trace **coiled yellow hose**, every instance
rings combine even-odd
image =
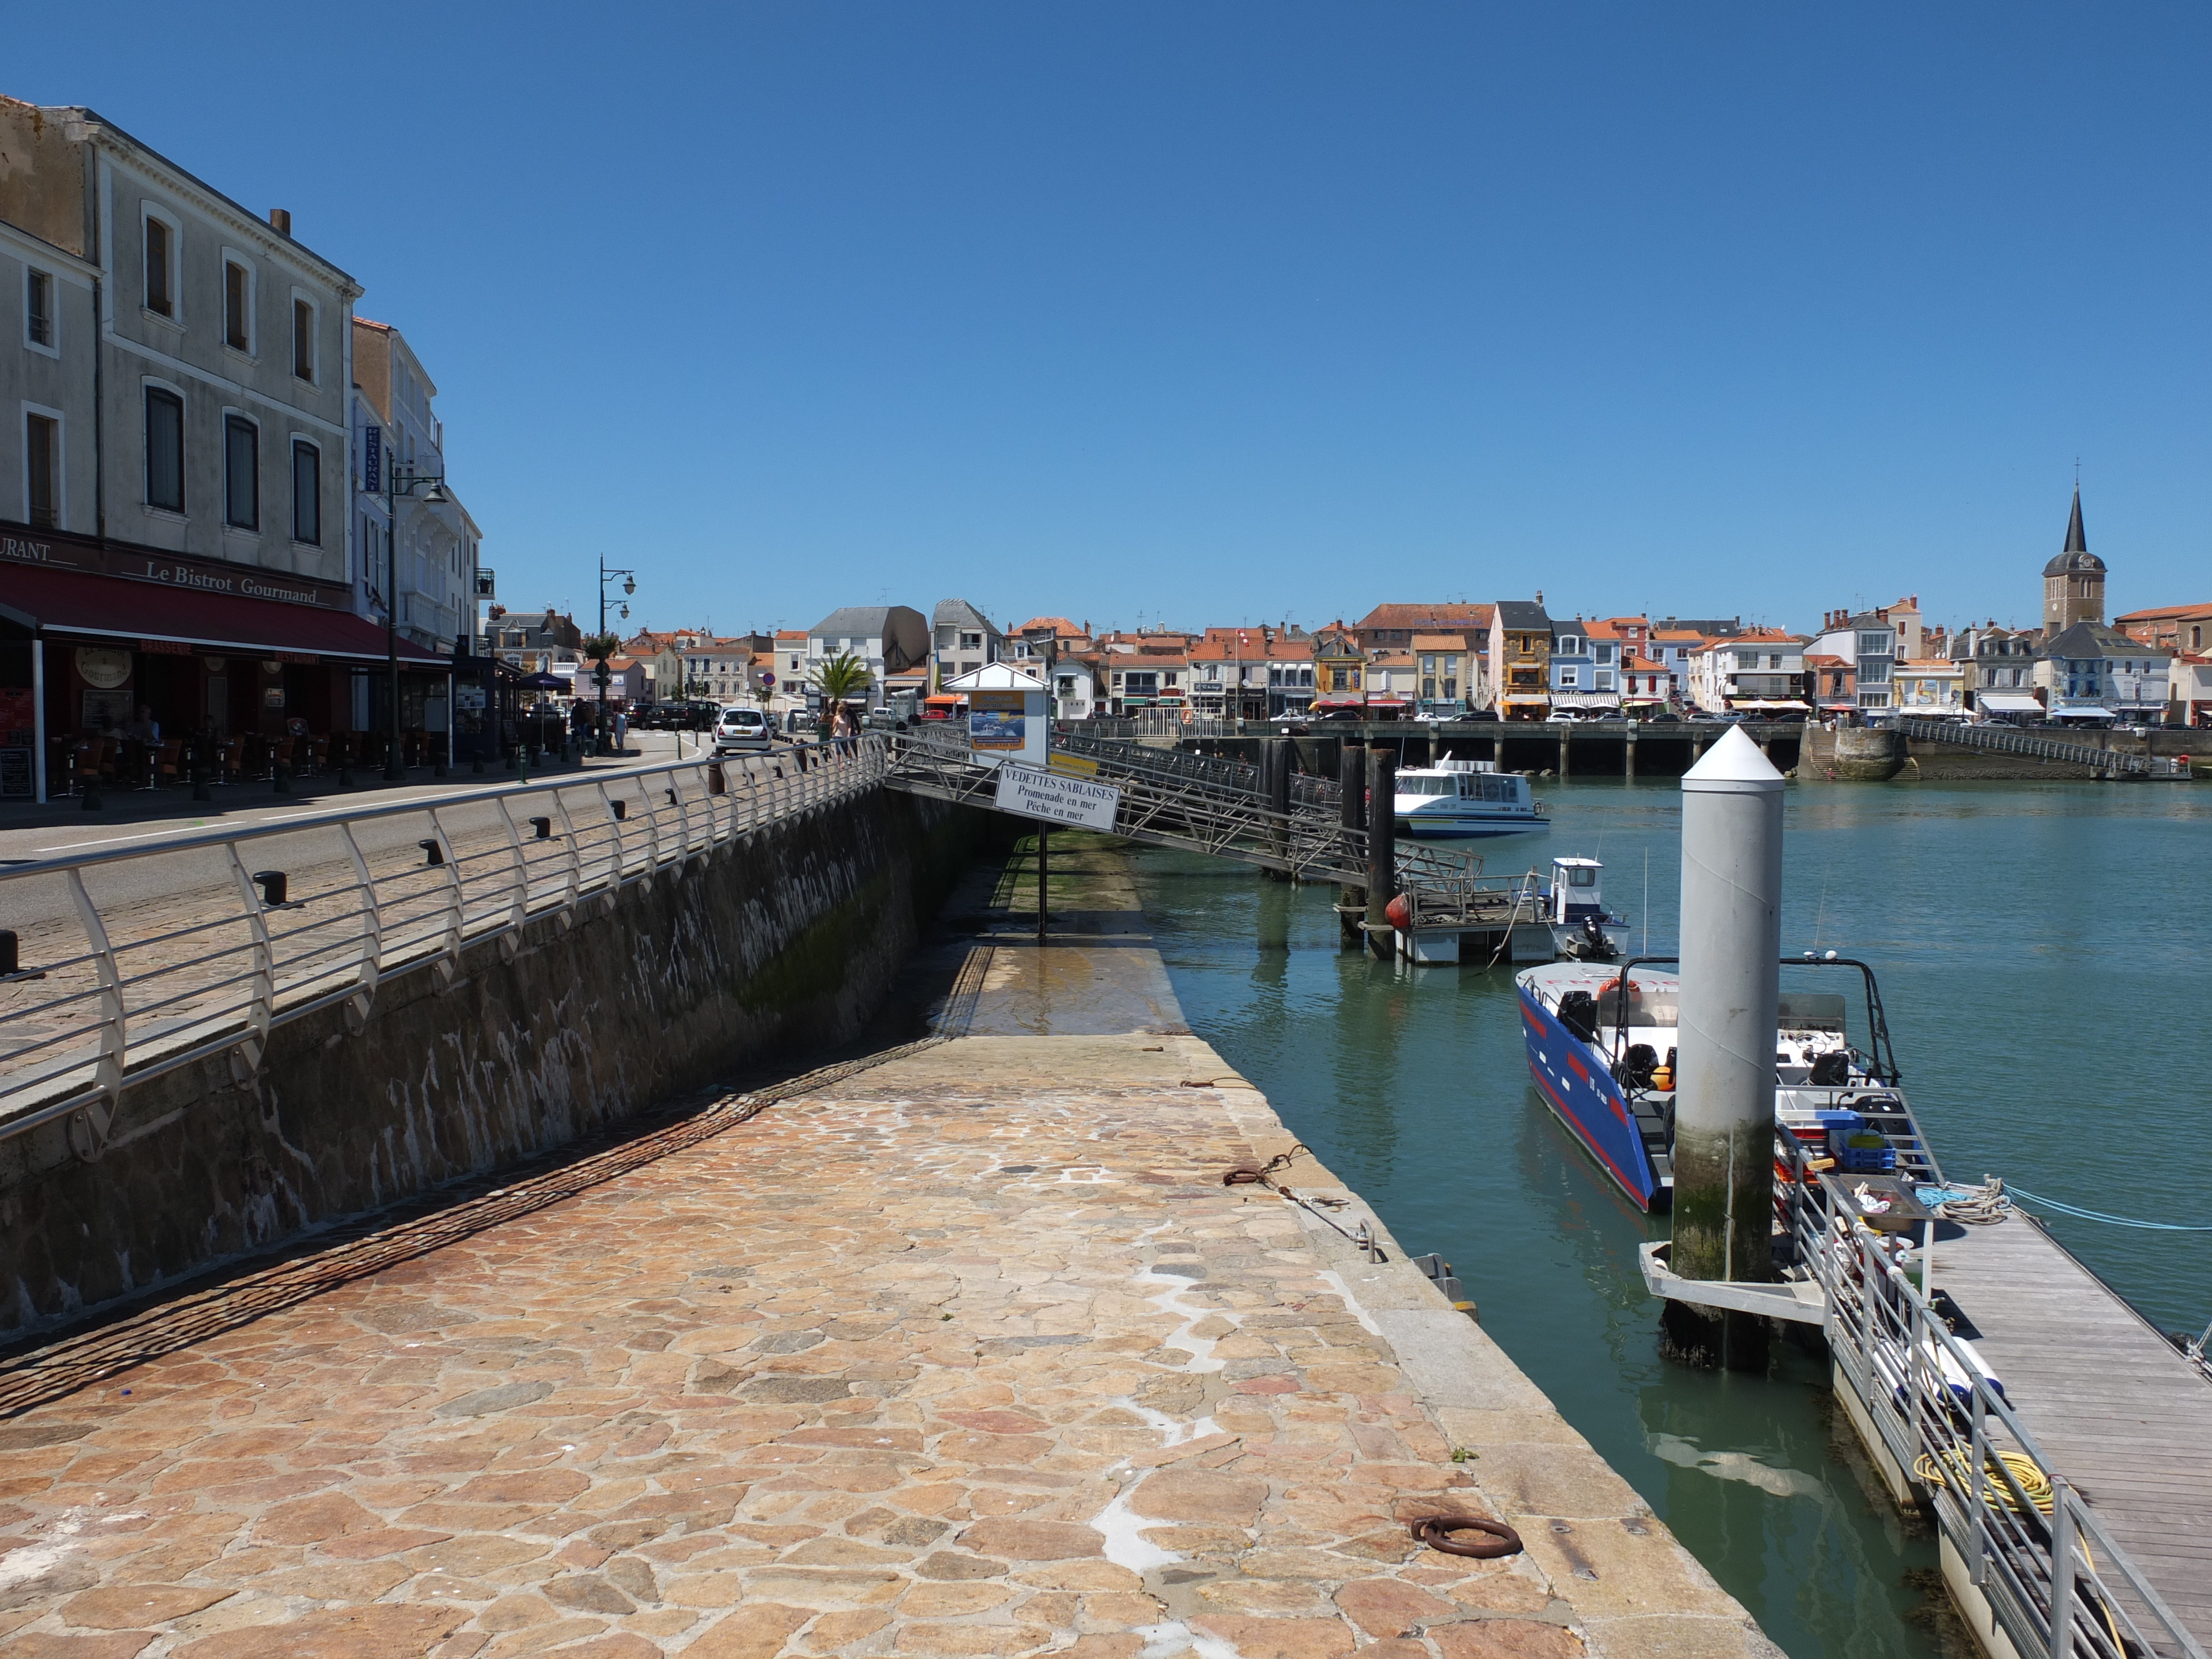
[[[1972,1478],[1969,1455],[1954,1448],[1944,1454],[1941,1464],[1934,1455],[1923,1454],[1916,1460],[1913,1472],[1917,1478],[1932,1486],[1951,1486],[1963,1496],[1971,1493]],[[2025,1453],[2007,1450],[1996,1454],[2038,1512],[2048,1516],[2053,1511],[2054,1496],[2050,1482],[2038,1465]],[[2010,1486],[1992,1469],[1985,1484],[1985,1503],[2018,1514],[2021,1507]]]

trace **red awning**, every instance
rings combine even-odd
[[[382,626],[352,613],[326,608],[200,592],[183,587],[9,564],[0,571],[0,588],[11,609],[29,615],[41,632],[136,641],[142,640],[246,652],[289,653],[368,661],[385,661],[387,641]],[[398,647],[401,661],[410,667],[451,666],[447,658],[402,638]]]

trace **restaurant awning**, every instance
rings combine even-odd
[[[6,573],[9,606],[34,618],[41,634],[178,644],[227,651],[293,653],[371,662],[386,660],[387,643],[383,628],[359,616],[333,609],[196,591],[191,588],[10,565]],[[402,638],[398,647],[403,666],[448,672],[452,659]]]
[[[1549,702],[1556,708],[1613,708],[1620,706],[1621,700],[1616,694],[1607,692],[1583,692],[1563,691],[1552,694]]]
[[[1987,712],[2003,714],[2039,714],[2044,711],[2041,702],[2032,695],[2023,692],[1984,691],[1978,693],[1977,698],[1979,708]]]
[[[2116,710],[2100,704],[2069,704],[2061,702],[2050,710],[2053,719],[2069,719],[2112,720],[2117,718]]]
[[[1748,698],[1729,700],[1730,708],[1736,710],[1758,711],[1808,712],[1808,706],[1802,701],[1790,699],[1771,699]]]

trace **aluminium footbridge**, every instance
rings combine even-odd
[[[1362,888],[1368,879],[1368,834],[1340,823],[1337,785],[1303,775],[1291,779],[1286,811],[1272,805],[1261,787],[1257,769],[1247,764],[1087,737],[1061,749],[1096,769],[1095,781],[1117,787],[1121,800],[1114,833],[1138,842],[1237,860],[1298,880]],[[1534,914],[1527,877],[1485,878],[1480,859],[1422,843],[1397,841],[1393,848],[1397,880],[1427,928],[1503,929]],[[884,781],[890,787],[955,803],[990,808],[996,791],[996,768],[978,761],[957,732],[890,736]]]

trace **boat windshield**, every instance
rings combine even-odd
[[[1638,982],[1626,1000],[1626,1020],[1620,1016],[1624,996],[1619,989],[1603,993],[1597,999],[1598,1018],[1601,1024],[1673,1028],[1678,1024],[1679,1005],[1677,991],[1656,989]]]
[[[1846,998],[1841,994],[1823,993],[1785,992],[1779,997],[1778,1006],[1778,1028],[1782,1030],[1844,1033],[1845,1029]]]
[[[1415,796],[1452,796],[1457,794],[1456,780],[1450,776],[1401,775],[1397,781],[1397,792],[1401,794]]]

